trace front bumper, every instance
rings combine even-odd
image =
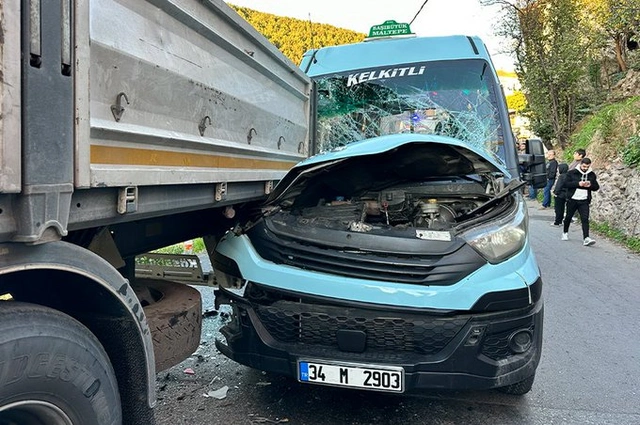
[[[250,283],[243,296],[224,289],[216,290],[216,304],[230,304],[233,308],[232,321],[221,329],[226,341],[216,341],[217,348],[228,357],[246,366],[297,378],[297,360],[313,359],[319,361],[353,363],[403,367],[405,374],[405,391],[424,388],[469,389],[486,389],[506,386],[520,382],[534,374],[540,359],[542,342],[543,302],[541,296],[527,307],[498,312],[474,313],[412,309],[389,308],[361,303],[338,302],[329,299],[309,298]],[[521,346],[514,351],[513,337],[518,332],[529,333],[531,345],[523,351]],[[354,339],[353,331],[365,337]],[[541,287],[542,281],[533,284]]]

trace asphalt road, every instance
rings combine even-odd
[[[196,354],[179,365],[157,375],[158,402],[156,417],[158,425],[273,424],[309,425],[330,424],[427,424],[442,425],[465,424],[519,424],[640,425],[640,277],[640,257],[596,235],[597,243],[591,247],[583,247],[579,223],[571,226],[569,241],[560,241],[561,230],[550,226],[552,211],[539,211],[535,202],[529,207],[531,240],[544,276],[545,320],[543,355],[532,391],[523,397],[510,396],[494,391],[429,391],[408,395],[393,395],[307,385],[240,366],[218,353],[213,344],[224,315],[205,317],[201,346]],[[204,311],[213,310],[212,289],[204,288]],[[206,397],[223,388],[228,387],[225,398]],[[184,373],[190,367],[195,374]]]

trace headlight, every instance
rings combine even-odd
[[[481,255],[491,263],[498,263],[508,258],[519,251],[524,245],[527,237],[528,225],[528,216],[526,207],[526,203],[522,200],[521,195],[517,194],[517,207],[508,215],[500,219],[474,228],[462,235],[466,242],[476,250]]]

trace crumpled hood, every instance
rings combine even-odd
[[[332,185],[347,196],[359,191],[371,189],[405,181],[425,181],[429,179],[498,173],[511,177],[507,170],[493,159],[488,153],[465,142],[445,136],[414,134],[396,134],[374,138],[352,143],[344,147],[314,156],[301,162],[291,169],[279,183],[269,197],[266,203],[271,204],[297,196],[309,185]]]

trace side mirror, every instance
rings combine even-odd
[[[521,171],[521,179],[530,185],[537,189],[544,188],[547,182],[546,163],[543,144],[540,139],[528,139],[526,142],[526,154],[518,154]]]

